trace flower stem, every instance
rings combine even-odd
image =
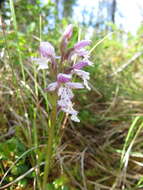
[[[49,122],[48,135],[47,149],[46,152],[46,159],[44,171],[43,182],[43,190],[46,190],[46,185],[49,173],[51,166],[51,159],[53,155],[53,145],[54,135],[55,131],[54,131],[56,123],[56,118],[57,112],[56,103],[53,107],[53,109],[51,113],[51,118]]]

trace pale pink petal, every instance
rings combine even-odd
[[[55,56],[55,51],[53,46],[48,42],[41,42],[40,45],[40,49],[39,47],[40,52],[43,57],[52,58],[50,57],[54,58]]]
[[[40,64],[39,65],[38,70],[43,69],[41,70],[45,69],[48,69],[48,65],[46,64],[42,63]]]
[[[89,53],[88,51],[84,49],[79,49],[81,50],[75,50],[74,53],[75,54],[79,56],[87,57]]]
[[[59,86],[57,82],[52,82],[54,83],[49,84],[47,88],[46,89],[46,90],[51,91],[55,91],[58,87]]]
[[[70,88],[66,88],[66,92],[69,98],[71,99],[75,96],[74,95],[71,89]]]
[[[74,45],[74,49],[78,50],[87,46],[90,45],[91,41],[89,40],[83,40],[79,42]]]
[[[88,90],[92,90],[91,89],[89,85],[87,80],[85,79],[83,79],[83,82],[85,86]]]
[[[83,60],[78,62],[79,63],[74,64],[72,68],[75,69],[81,69],[86,66],[91,66],[95,63],[93,63],[87,59]]]
[[[78,112],[71,107],[70,109],[70,107],[64,108],[66,107],[62,107],[62,111],[63,111],[69,114],[73,115],[77,115]]]
[[[31,58],[31,59],[34,63],[38,65],[38,70],[43,69],[48,69],[48,64],[47,64],[49,60],[50,59],[44,58]]]
[[[90,75],[89,72],[86,72],[82,70],[74,69],[72,72],[79,76],[82,80],[83,78],[83,82],[85,86],[89,91],[90,89],[90,88],[88,84],[88,80],[90,79]]]
[[[90,75],[89,72],[84,71],[79,69],[74,69],[72,72],[76,74],[83,79],[84,78],[88,80],[90,79]]]
[[[73,89],[81,89],[85,87],[81,84],[83,83],[73,82],[67,82],[65,85],[70,88]]]
[[[95,64],[87,59],[86,61],[88,62],[88,66],[93,66]]]
[[[72,68],[75,69],[81,69],[89,64],[88,63],[87,61],[81,61],[79,62],[75,64],[74,64]]]
[[[80,122],[79,117],[78,119],[77,115],[73,115],[75,114],[71,115],[71,120],[75,121],[76,122]]]

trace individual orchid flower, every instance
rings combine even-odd
[[[76,69],[75,69],[71,72],[79,76],[83,81],[83,83],[88,90],[90,90],[91,89],[88,84],[88,80],[90,79],[90,75],[89,72],[86,72],[82,70]]]
[[[71,115],[71,119],[77,122],[79,122],[79,119],[77,117],[78,112],[77,111],[73,109],[73,105],[71,100],[74,96],[72,89],[80,89],[85,87],[80,83],[76,82],[70,82],[72,75],[67,74],[59,73],[57,77],[57,81],[52,83],[48,85],[47,90],[50,91],[55,91],[57,88],[58,94],[58,95],[60,98],[60,100],[58,100],[58,107],[59,105],[62,111],[67,113]]]
[[[86,71],[80,70],[82,69],[86,66],[92,66],[93,64],[91,61],[87,60],[81,60],[83,61],[79,61],[79,62],[74,64],[72,67],[73,70],[71,72],[77,75],[82,79],[85,86],[89,91],[90,89],[90,88],[88,84],[88,80],[90,79],[90,75],[89,72],[84,72]]]
[[[89,53],[85,48],[85,47],[90,45],[91,41],[89,40],[83,40],[75,44],[73,48],[72,47],[68,57],[68,60],[74,60],[76,56],[87,58],[89,57]]]
[[[41,42],[40,45],[39,49],[41,56],[46,58],[50,60],[50,62],[54,65],[56,65],[55,58],[56,60],[55,50],[53,46],[48,42]]]
[[[40,45],[39,49],[42,56],[48,58],[49,58],[53,57],[54,59],[55,55],[55,51],[53,46],[48,42],[41,42]]]
[[[60,87],[62,83],[65,83],[70,81],[71,79],[71,75],[60,73],[57,75],[57,81],[49,84],[47,88],[45,89],[49,91],[54,91]]]
[[[60,87],[64,85],[66,87],[72,89],[80,89],[85,87],[80,83],[76,82],[68,82],[72,79],[72,75],[71,74],[67,74],[59,73],[57,76],[57,81],[49,84],[47,88],[45,89],[49,91],[54,91]]]
[[[48,63],[49,62],[51,62],[55,69],[56,63],[55,59],[59,59],[60,57],[55,55],[55,51],[53,46],[48,42],[41,42],[40,45],[39,49],[40,51],[41,57],[39,58],[31,58],[31,59],[34,63],[38,65],[38,70],[43,69],[47,69],[49,68]]]

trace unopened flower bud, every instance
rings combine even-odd
[[[69,24],[65,30],[64,35],[63,33],[63,38],[68,40],[69,39],[71,38],[73,30],[73,27],[71,23],[70,26]]]

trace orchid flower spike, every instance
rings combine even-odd
[[[74,103],[73,105],[72,99],[73,101],[74,95],[73,90],[86,88],[90,90],[89,82],[88,82],[90,78],[90,73],[86,71],[82,70],[87,66],[92,66],[93,64],[89,59],[89,53],[87,49],[86,51],[86,47],[90,45],[91,41],[89,40],[82,40],[78,42],[72,47],[68,48],[68,43],[72,36],[73,31],[73,27],[71,23],[70,25],[68,25],[64,32],[62,36],[62,39],[60,45],[60,51],[61,55],[57,57],[55,53],[55,50],[53,46],[48,42],[41,42],[39,48],[41,56],[40,58],[33,58],[33,60],[38,66],[38,70],[43,69],[48,69],[48,62],[52,63],[52,64],[51,68],[49,65],[49,71],[53,71],[46,74],[50,75],[51,73],[51,78],[56,78],[56,81],[50,83],[46,89],[48,91],[57,94],[58,99],[55,106],[60,110],[68,114],[72,120],[76,122],[80,122],[79,118],[78,117],[78,111],[76,111],[73,107]],[[77,77],[82,81],[80,82],[74,82]]]

